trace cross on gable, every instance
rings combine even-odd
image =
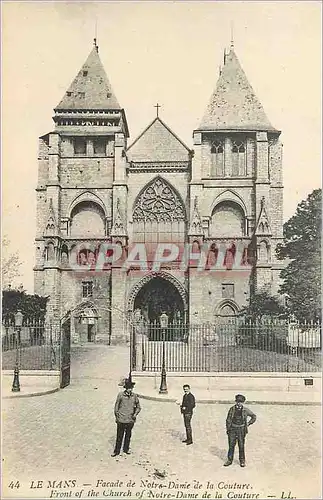
[[[159,108],[161,108],[161,104],[160,106],[158,102],[157,103],[154,107],[157,109],[157,118],[159,115]]]

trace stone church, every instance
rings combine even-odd
[[[275,248],[282,238],[283,224],[282,146],[279,131],[272,126],[240,64],[232,44],[225,53],[217,84],[198,128],[193,131],[193,145],[188,147],[158,115],[134,141],[130,142],[126,111],[119,103],[100,60],[96,39],[89,56],[54,111],[54,130],[40,137],[38,162],[36,260],[35,269],[35,294],[49,296],[48,315],[52,321],[58,321],[68,309],[72,313],[71,334],[74,341],[115,343],[124,339],[127,324],[131,324],[135,312],[148,321],[156,321],[164,311],[171,320],[179,316],[192,325],[233,317],[249,302],[255,289],[265,289],[274,295],[277,291],[282,263],[276,259]],[[172,242],[183,247],[188,242],[195,253],[203,246],[208,248],[206,269],[200,272],[197,260],[191,259],[186,269],[181,269],[177,261],[165,263],[155,272],[151,267],[144,271],[136,265],[126,269],[117,261],[98,269],[95,265],[100,249],[107,241],[118,245],[122,254],[127,255],[133,244],[139,242],[148,246],[164,242]],[[77,249],[78,271],[70,264],[70,256]],[[231,263],[238,259],[238,270]]]

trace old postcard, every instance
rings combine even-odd
[[[2,499],[62,499],[321,499],[321,318],[320,295],[321,183],[321,2],[237,2],[143,1],[132,2],[2,1],[2,393]]]

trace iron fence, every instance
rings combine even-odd
[[[173,372],[277,372],[315,372],[321,370],[321,324],[315,323],[300,323],[280,319],[272,320],[250,321],[240,318],[229,320],[220,320],[214,324],[187,325],[182,322],[173,322],[168,324],[166,328],[162,328],[158,321],[147,323],[135,328],[133,334],[133,369],[152,372],[161,370],[164,349],[166,370]]]
[[[19,368],[25,370],[55,370],[59,369],[60,363],[60,358],[59,340],[56,333],[54,336],[52,325],[46,323],[42,320],[25,318],[21,327],[16,327],[13,319],[7,319],[2,325],[2,370],[13,369],[15,365],[17,354],[18,360]]]

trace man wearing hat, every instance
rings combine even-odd
[[[114,410],[117,427],[116,443],[112,457],[119,455],[121,450],[122,443],[123,441],[123,450],[125,454],[130,454],[129,450],[132,431],[137,416],[141,410],[139,399],[137,395],[133,393],[133,387],[136,384],[127,378],[124,383],[124,391],[119,393],[116,399]]]
[[[232,464],[234,455],[234,451],[236,443],[238,440],[240,466],[245,468],[245,438],[248,431],[248,426],[252,424],[256,421],[256,416],[252,411],[242,405],[246,399],[244,395],[238,394],[235,397],[235,405],[229,409],[226,421],[226,431],[227,431],[229,447],[227,460],[224,464],[224,466],[228,466]]]

